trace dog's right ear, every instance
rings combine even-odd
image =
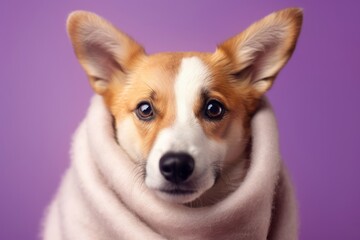
[[[132,39],[128,36],[120,31],[107,21],[93,13],[82,11],[75,11],[70,14],[67,20],[67,30],[77,57],[82,66],[85,70],[90,80],[91,85],[95,92],[102,95],[106,93],[112,81],[122,81],[117,78],[124,78],[132,63],[138,58],[145,55],[144,49]]]

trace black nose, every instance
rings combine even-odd
[[[179,183],[183,182],[188,179],[193,172],[194,168],[194,160],[191,155],[190,155],[186,153],[176,153],[171,152],[167,153],[161,157],[159,165],[161,174],[163,175],[165,179],[173,183]]]

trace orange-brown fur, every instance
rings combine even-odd
[[[136,124],[138,133],[141,139],[143,150],[143,154],[146,156],[150,150],[156,136],[160,129],[167,127],[174,121],[175,115],[175,101],[173,93],[174,80],[181,58],[173,55],[160,54],[147,57],[144,60],[140,61],[136,67],[142,70],[129,75],[125,82],[126,86],[125,90],[121,85],[114,91],[116,96],[106,102],[109,107],[116,120],[119,121],[131,114],[134,122]],[[155,109],[157,118],[150,122],[144,122],[138,119],[133,113],[138,103],[144,100],[147,100],[152,103]]]

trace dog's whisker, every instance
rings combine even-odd
[[[133,171],[134,173],[133,175],[134,179],[133,180],[135,184],[139,184],[136,186],[138,186],[140,190],[139,192],[141,193],[145,192],[144,189],[145,189],[145,185],[144,180],[146,175],[146,171],[145,168],[146,164],[145,161],[141,161],[143,162],[137,162],[134,169],[133,167]]]
[[[134,169],[132,170],[135,172],[134,175],[134,181],[140,183],[140,185],[142,185],[144,184],[144,180],[146,175],[146,171],[145,166],[146,168],[146,163],[144,162],[137,162]]]

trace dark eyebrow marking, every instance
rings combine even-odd
[[[156,92],[153,90],[152,90],[150,94],[150,99],[154,101],[156,100],[157,96]]]
[[[200,92],[200,103],[197,107],[197,112],[196,110],[197,114],[195,115],[199,116],[201,113],[203,109],[204,104],[205,105],[209,98],[209,94],[210,94],[208,89],[204,88],[202,88]]]
[[[209,98],[209,94],[210,94],[208,89],[204,88],[202,89],[201,90],[201,96],[200,94],[201,98],[201,102],[204,104],[207,100]]]

